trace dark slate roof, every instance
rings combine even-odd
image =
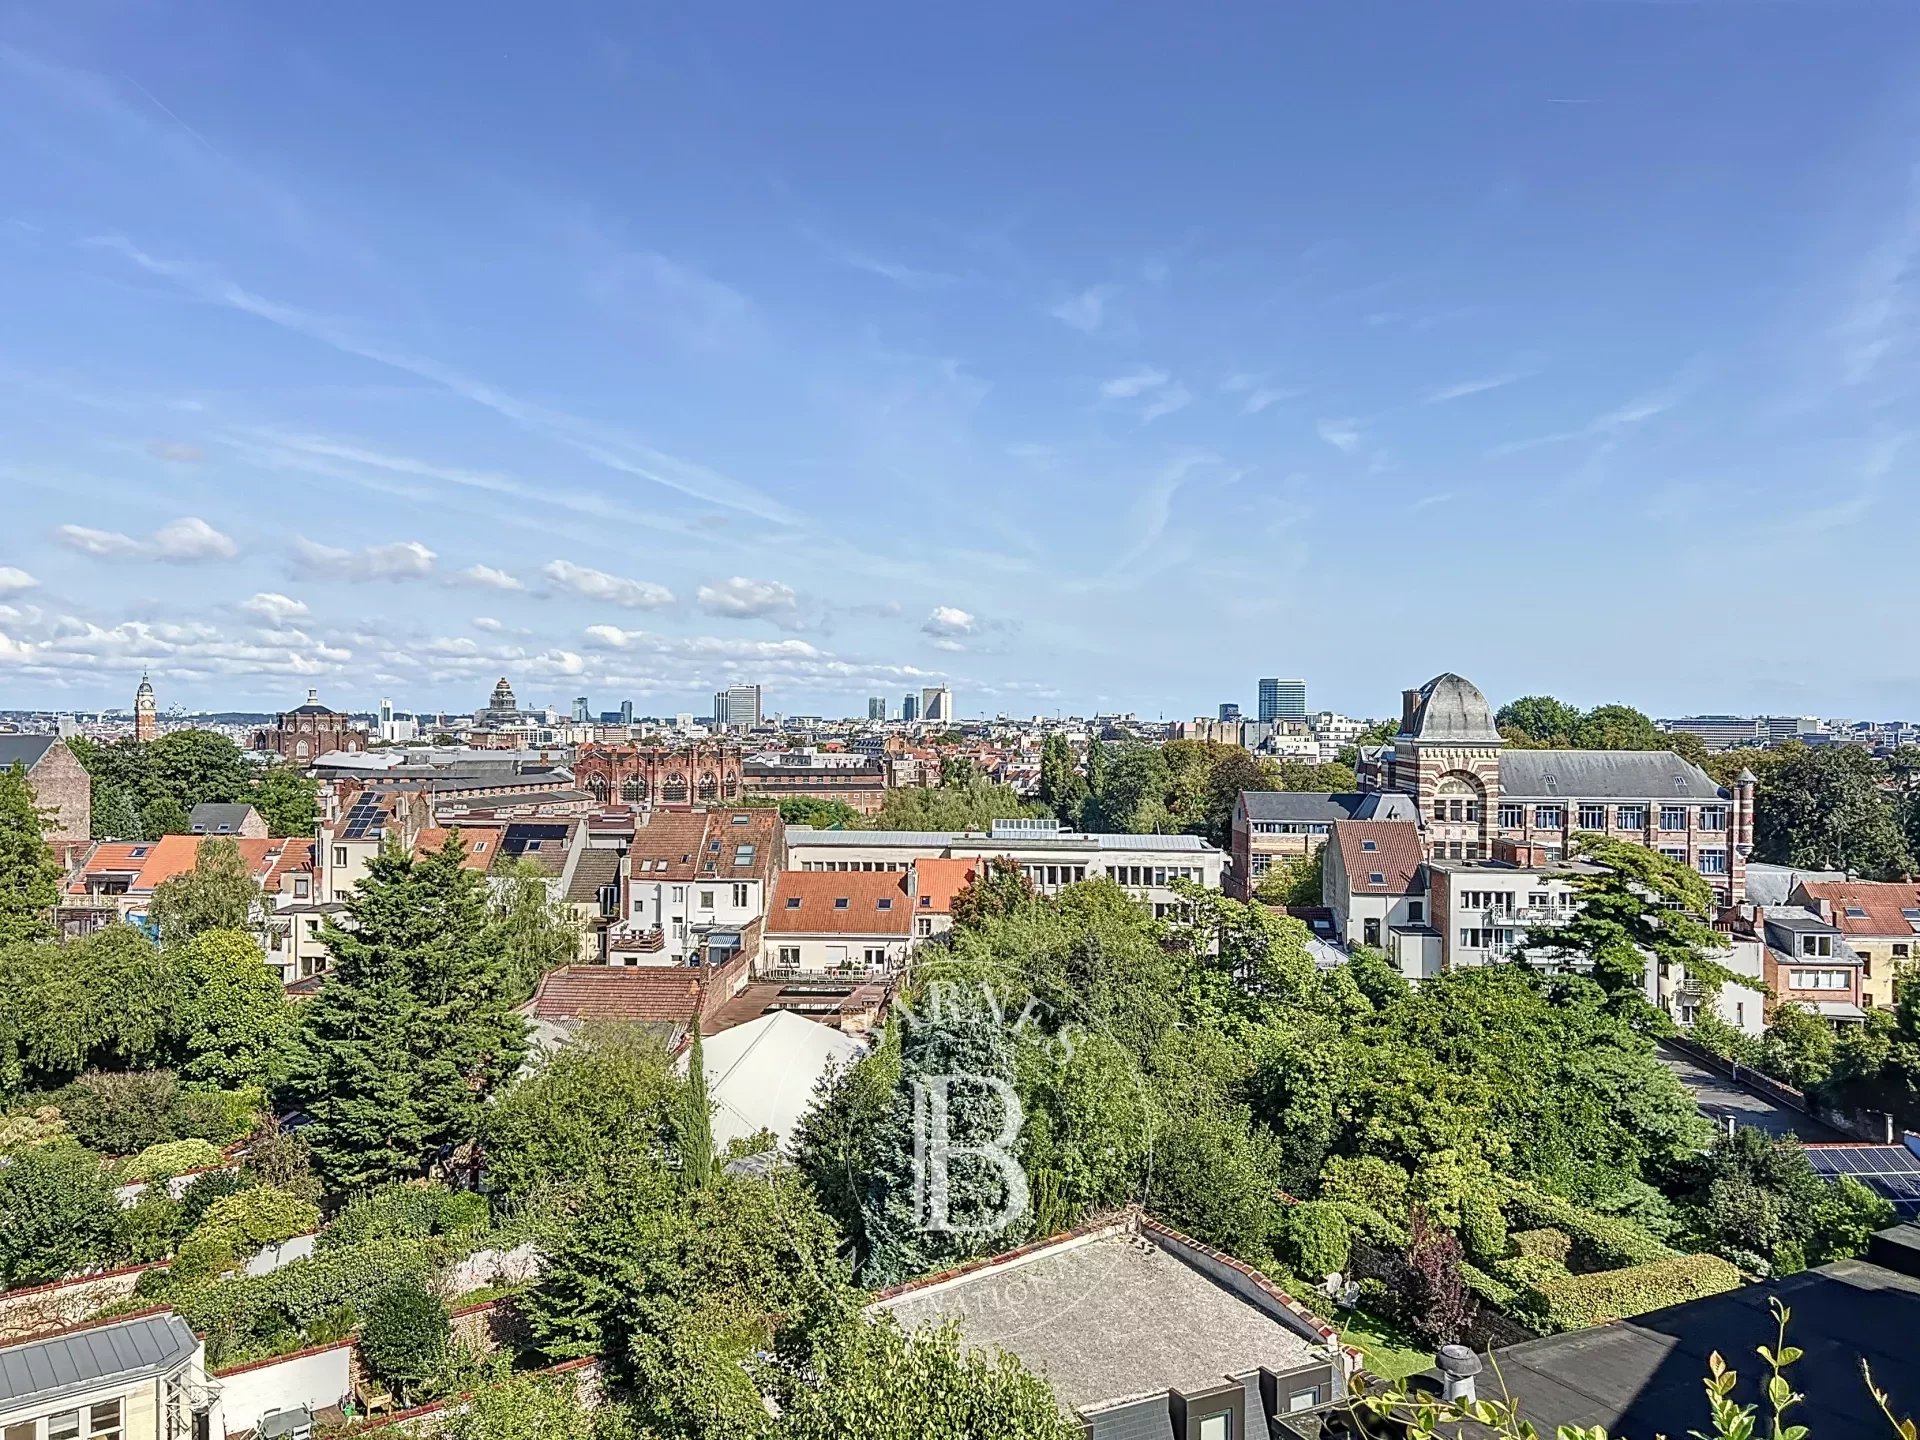
[[[59,743],[56,737],[48,735],[26,735],[10,734],[0,736],[0,769],[7,769],[17,762],[30,771],[40,761],[53,744]]]
[[[191,1358],[200,1344],[185,1322],[171,1312],[99,1327],[74,1331],[0,1349],[0,1408],[11,1409],[33,1402],[48,1403],[67,1393],[84,1391],[118,1379],[135,1379],[163,1373]]]
[[[1474,685],[1459,675],[1448,672],[1433,678],[1419,689],[1409,723],[1403,724],[1402,733],[1413,739],[1429,742],[1454,742],[1499,745],[1500,739],[1492,710],[1483,693]]]
[[[191,833],[214,835],[239,833],[253,807],[243,803],[203,802],[194,806],[190,815],[189,829]]]
[[[566,897],[569,902],[580,904],[597,904],[601,887],[619,884],[621,852],[616,848],[591,846],[581,851]]]
[[[1764,1284],[1751,1285],[1601,1327],[1531,1341],[1494,1352],[1498,1385],[1519,1399],[1524,1415],[1545,1435],[1564,1425],[1602,1426],[1612,1435],[1648,1436],[1712,1430],[1702,1389],[1710,1354],[1718,1350],[1741,1375],[1740,1397],[1752,1398],[1763,1368],[1754,1347],[1775,1341],[1775,1323],[1766,1299],[1775,1294],[1793,1310],[1787,1340],[1805,1353],[1788,1374],[1794,1389],[1808,1396],[1823,1440],[1882,1440],[1890,1431],[1863,1383],[1860,1367],[1864,1358],[1900,1416],[1920,1412],[1920,1368],[1913,1364],[1914,1335],[1920,1332],[1920,1280],[1861,1260],[1847,1260]]]
[[[1245,791],[1241,798],[1249,821],[1328,824],[1352,819],[1387,820],[1416,820],[1418,815],[1416,803],[1413,797],[1393,792],[1331,793],[1274,791]]]
[[[1643,800],[1649,803],[1722,800],[1730,798],[1730,792],[1720,787],[1707,773],[1670,751],[1541,750],[1507,750],[1500,754],[1501,798],[1513,800]]]

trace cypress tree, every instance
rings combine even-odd
[[[683,1183],[690,1190],[704,1189],[712,1180],[714,1155],[711,1125],[711,1108],[704,1066],[702,1019],[706,995],[703,987],[693,1016],[686,1091],[682,1104],[682,1116],[678,1137],[681,1154]]]
[[[336,1192],[418,1174],[439,1149],[473,1138],[487,1095],[514,1074],[525,1055],[527,1035],[491,934],[484,877],[463,867],[464,849],[456,833],[438,850],[412,860],[393,845],[374,858],[348,906],[350,926],[325,925],[321,934],[332,958],[327,980],[303,1013],[298,1057],[287,1090],[314,1118],[307,1133],[316,1164]]]
[[[49,938],[55,933],[52,912],[59,900],[61,870],[44,838],[45,815],[37,808],[24,767],[17,762],[0,775],[0,945]]]

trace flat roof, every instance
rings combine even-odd
[[[160,1374],[188,1360],[197,1350],[200,1342],[183,1320],[171,1312],[113,1324],[78,1330],[0,1348],[0,1410],[9,1410],[32,1403],[48,1404],[65,1395],[97,1388],[119,1380],[130,1380]]]
[[[1048,1381],[1062,1401],[1077,1410],[1173,1391],[1195,1394],[1262,1367],[1281,1374],[1328,1360],[1329,1353],[1261,1306],[1234,1293],[1190,1265],[1155,1237],[1149,1244],[1131,1230],[1118,1228],[1077,1238],[880,1301],[871,1308],[891,1310],[905,1331],[954,1319],[968,1345],[1008,1352]]]

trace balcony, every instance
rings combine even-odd
[[[643,931],[629,930],[616,930],[609,933],[608,942],[609,951],[615,953],[657,953],[664,949],[665,938],[663,929],[658,927]]]

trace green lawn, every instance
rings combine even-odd
[[[1412,1335],[1361,1310],[1346,1312],[1341,1328],[1343,1342],[1359,1347],[1365,1357],[1365,1367],[1374,1376],[1387,1381],[1396,1381],[1431,1368],[1434,1362],[1432,1354]]]

